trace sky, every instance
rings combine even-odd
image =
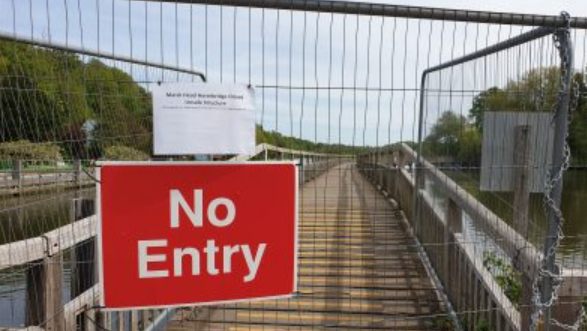
[[[314,141],[374,146],[417,139],[420,77],[424,69],[485,47],[527,31],[529,27],[490,25],[348,15],[337,15],[253,9],[255,10],[169,4],[116,0],[0,0],[0,31],[46,40],[157,63],[203,71],[211,82],[250,84],[256,87],[256,121],[267,129]],[[443,111],[451,110],[466,116],[474,95],[485,89],[519,79],[529,70],[558,64],[550,37],[543,39],[430,76],[424,100],[424,131],[425,135]],[[557,15],[564,9],[576,16],[587,16],[587,2],[574,0],[560,1],[501,0],[485,1],[441,0],[397,0],[392,4]],[[120,62],[104,61],[129,73],[146,88],[157,82],[199,81],[197,77]],[[574,35],[577,40],[575,67],[580,70],[585,67],[585,32],[580,30]]]

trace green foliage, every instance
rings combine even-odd
[[[578,100],[577,108],[573,114],[573,118],[569,128],[569,138],[568,138],[572,153],[572,158],[573,164],[587,165],[587,100],[585,97],[587,94],[587,88],[583,74],[575,74],[574,80],[579,89],[579,92],[582,97]]]
[[[256,140],[257,144],[265,143],[280,147],[296,150],[310,151],[320,153],[346,154],[351,155],[362,153],[369,151],[369,147],[343,145],[339,144],[330,144],[318,143],[294,137],[285,136],[278,132],[272,131],[265,131],[259,124],[256,128]]]
[[[469,114],[474,123],[476,128],[482,131],[483,127],[483,114],[487,111],[496,112],[500,111],[519,112],[547,112],[552,111],[558,97],[559,69],[555,67],[549,67],[530,70],[518,81],[511,81],[502,89],[496,87],[492,87],[487,90],[482,92],[474,98]]]
[[[99,152],[106,147],[118,144],[123,140],[125,145],[147,152],[151,150],[151,102],[148,93],[127,74],[120,70],[107,66],[96,59],[85,63],[76,55],[60,51],[49,50],[7,41],[0,41],[0,108],[2,112],[0,119],[0,142],[26,140],[35,143],[51,141],[60,143],[67,157],[99,157],[91,152]],[[99,141],[102,146],[90,148],[92,144],[81,127],[89,121],[95,123],[96,131],[92,136],[94,143]]]
[[[58,162],[63,161],[60,147],[54,144],[49,143],[41,144],[34,144],[26,140],[20,140],[18,141],[0,143],[0,160],[17,160],[45,162]]]
[[[483,264],[492,274],[498,284],[503,290],[505,294],[516,307],[519,307],[521,296],[521,273],[515,269],[512,265],[505,260],[499,257],[493,252],[484,252]]]
[[[435,330],[444,331],[454,331],[455,329],[454,325],[453,324],[452,319],[447,316],[438,316],[433,320],[434,328]]]
[[[491,329],[488,321],[484,318],[480,318],[477,323],[477,324],[475,328],[476,331],[491,331]]]
[[[426,148],[433,156],[454,156],[458,155],[459,148],[459,144],[461,140],[461,134],[466,122],[464,117],[456,114],[452,111],[449,110],[444,112],[437,121],[435,125],[431,128],[430,133],[425,140]]]
[[[424,149],[426,155],[435,157],[444,156],[457,157],[460,162],[469,163],[478,163],[480,160],[482,141],[481,135],[474,125],[468,123],[465,117],[458,115],[451,111],[447,111],[442,114],[438,120],[432,127],[430,133],[424,141]]]
[[[459,145],[458,156],[459,161],[469,164],[476,164],[480,163],[480,158],[482,147],[482,136],[479,130],[470,126],[466,126],[462,132],[461,136],[461,140]]]
[[[0,41],[0,108],[2,112],[0,118],[0,143],[21,140],[29,141],[31,146],[55,141],[62,149],[65,157],[87,159],[104,157],[108,159],[146,159],[152,150],[152,107],[150,94],[128,74],[118,69],[110,67],[95,59],[85,62],[76,55],[66,52],[49,50],[7,41]],[[365,150],[365,148],[317,143],[301,139],[284,136],[277,132],[268,132],[257,126],[257,142],[294,149],[328,153],[354,154]],[[83,129],[91,122],[92,134]]]
[[[107,160],[126,161],[143,161],[149,159],[149,155],[141,151],[125,146],[110,146],[105,149],[105,152],[103,158]]]
[[[511,81],[503,88],[493,87],[481,92],[475,97],[469,110],[468,122],[451,111],[446,111],[433,126],[429,135],[425,141],[425,151],[432,156],[450,156],[463,163],[478,163],[481,158],[482,137],[484,113],[488,111],[495,112],[505,111],[510,112],[553,112],[557,102],[560,76],[559,69],[555,67],[548,67],[529,70],[519,81]],[[587,164],[587,101],[585,97],[581,97],[569,128],[569,143],[571,148],[573,164]],[[583,74],[576,73],[573,78],[581,96],[587,95],[587,88]]]

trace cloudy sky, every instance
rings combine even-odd
[[[0,31],[134,58],[146,61],[204,71],[211,81],[256,85],[257,119],[265,128],[315,141],[361,145],[381,145],[401,140],[416,139],[419,103],[418,94],[421,73],[424,69],[531,30],[526,27],[376,17],[322,13],[323,14],[239,8],[194,5],[149,3],[117,0],[0,0]],[[542,39],[430,76],[425,97],[425,123],[427,129],[443,111],[452,110],[466,116],[472,99],[479,91],[520,78],[529,70],[559,63],[550,37]],[[482,1],[462,0],[396,0],[393,4],[558,15],[563,9],[575,16],[587,16],[587,1],[503,0]],[[147,88],[154,82],[198,81],[197,77],[120,62],[108,63],[130,73]],[[574,34],[577,44],[577,71],[585,67],[585,32],[577,30]]]

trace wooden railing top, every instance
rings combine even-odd
[[[42,259],[47,256],[51,256],[63,250],[70,248],[79,243],[89,239],[96,235],[96,215],[91,216],[63,226],[46,233],[40,236],[10,243],[4,244],[0,246],[0,270]]]
[[[265,143],[262,143],[258,145],[257,144],[254,155],[239,155],[234,157],[229,160],[232,161],[247,161],[255,157],[260,155],[266,151],[270,151],[297,156],[325,157],[332,158],[341,158],[354,157],[349,155],[310,152],[301,150],[297,150],[280,147]]]

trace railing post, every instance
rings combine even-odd
[[[453,303],[457,301],[453,293],[459,286],[460,279],[454,276],[456,269],[456,263],[458,262],[449,257],[458,255],[454,252],[457,250],[456,243],[456,235],[461,234],[462,232],[462,209],[453,199],[449,198],[447,204],[446,217],[447,223],[445,228],[444,239],[445,246],[444,247],[444,277],[447,295],[449,295]]]
[[[462,209],[453,199],[449,198],[447,205],[447,215],[448,227],[452,234],[462,233]]]
[[[400,148],[397,152],[397,165],[395,177],[395,184],[394,191],[396,199],[400,208],[404,208],[406,207],[401,204],[402,199],[398,198],[401,196],[401,182],[402,170],[404,169],[406,160],[404,152],[402,151],[400,146]]]
[[[21,193],[23,180],[22,179],[22,161],[20,160],[12,160],[12,171],[11,176],[12,174],[12,179],[16,181],[17,183],[17,189],[19,194]]]
[[[116,331],[124,331],[125,323],[125,313],[123,312],[117,312],[116,314],[117,316]]]
[[[81,177],[82,167],[82,163],[80,159],[74,159],[73,164],[74,177],[74,181],[76,189],[77,189],[81,188]]]
[[[132,310],[130,316],[130,330],[128,331],[139,331],[139,312],[135,310]]]
[[[26,273],[26,281],[27,285],[26,294],[26,326],[35,326],[43,324],[46,331],[59,331],[63,330],[64,325],[62,309],[63,305],[62,300],[62,280],[63,260],[61,252],[51,255],[51,242],[47,242],[47,255],[44,259],[33,262],[28,265]]]

